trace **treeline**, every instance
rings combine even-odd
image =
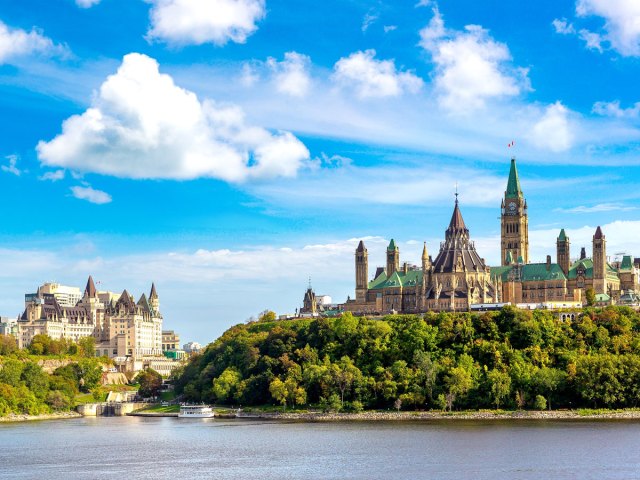
[[[37,339],[40,345],[46,345],[41,353],[53,354],[52,348],[59,352],[59,358],[69,358],[70,352],[75,352],[70,363],[55,370],[53,374],[46,373],[38,364],[29,357],[29,351],[18,350],[12,337],[0,336],[0,416],[6,416],[10,414],[27,414],[32,415],[69,410],[74,407],[76,394],[96,391],[101,379],[102,367],[100,360],[92,357],[94,352],[89,340],[78,344],[63,342],[68,347],[63,352],[60,348],[61,343],[44,335]],[[86,357],[75,355],[80,352]]]
[[[176,391],[188,400],[227,404],[258,405],[270,404],[319,406],[329,411],[398,408],[410,409],[551,408],[606,407],[615,408],[640,406],[640,314],[626,307],[610,307],[603,309],[586,309],[573,320],[560,321],[556,313],[548,311],[523,311],[508,306],[501,311],[477,314],[463,313],[430,313],[423,315],[396,315],[374,320],[345,314],[335,319],[307,319],[291,321],[260,321],[233,327],[187,364],[176,376]]]

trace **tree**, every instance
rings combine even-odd
[[[450,370],[447,376],[445,377],[444,382],[448,392],[446,396],[447,404],[449,411],[452,411],[452,406],[458,397],[466,394],[473,386],[473,380],[469,371],[461,366],[459,366]]]
[[[237,369],[230,367],[225,369],[220,376],[213,380],[213,393],[217,401],[222,402],[229,401],[233,396],[238,385],[242,379],[240,372]]]
[[[36,397],[40,400],[44,400],[47,396],[49,392],[49,376],[44,372],[40,366],[33,362],[27,362],[21,374],[21,379]]]
[[[10,358],[5,358],[2,364],[2,368],[0,370],[0,382],[14,387],[18,387],[21,383],[21,377],[25,364],[17,359],[9,357]]]
[[[288,403],[293,405],[306,403],[306,392],[304,388],[300,387],[294,378],[290,377],[283,382],[278,376],[270,383],[269,390],[272,396],[275,400],[283,405],[283,410],[285,410]]]
[[[594,306],[596,302],[596,297],[595,290],[592,288],[588,288],[585,293],[586,300],[587,304],[587,306]]]
[[[344,406],[344,398],[345,394],[352,386],[355,380],[361,378],[361,371],[355,366],[350,358],[344,355],[339,362],[331,365],[330,370],[330,374],[334,384],[340,390],[341,405]]]
[[[394,404],[394,408],[399,412],[402,406],[402,402],[401,398],[399,398],[395,400]]]
[[[436,382],[437,372],[437,366],[433,361],[430,353],[422,351],[416,351],[414,355],[414,363],[425,390],[426,397],[431,401],[433,400],[433,388]]]
[[[135,379],[140,386],[138,391],[140,396],[144,398],[151,397],[156,397],[162,384],[162,376],[155,370],[148,368],[148,369],[141,371]]]
[[[551,409],[551,399],[553,394],[557,391],[562,388],[567,377],[566,373],[558,369],[546,367],[542,367],[534,373],[532,380],[538,391],[546,393],[548,408]]]
[[[497,408],[499,410],[501,401],[509,396],[511,389],[511,378],[507,373],[493,368],[487,375],[489,381],[491,385],[491,396]]]
[[[259,316],[258,321],[261,322],[270,322],[274,321],[278,318],[277,317],[276,313],[270,310],[264,310]]]
[[[79,348],[79,353],[86,358],[90,358],[95,357],[96,345],[95,339],[91,336],[80,338],[77,343]]]
[[[0,335],[0,355],[6,356],[12,354],[18,350],[17,342],[15,338],[11,335]]]

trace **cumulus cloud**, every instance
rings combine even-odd
[[[358,97],[362,98],[373,97],[387,97],[398,96],[406,92],[417,93],[424,85],[423,80],[409,71],[401,71],[396,68],[394,60],[376,60],[376,50],[371,49],[364,51],[359,51],[341,59],[335,64],[333,78],[341,86],[354,89]]]
[[[17,168],[18,155],[9,155],[5,157],[8,161],[8,165],[4,165],[0,166],[3,171],[12,174],[16,176],[20,176],[23,172]]]
[[[551,24],[554,26],[556,33],[567,35],[575,34],[576,32],[573,24],[567,22],[567,21],[564,17],[562,20],[558,19],[554,19]]]
[[[56,182],[57,181],[64,179],[65,175],[65,171],[63,170],[58,170],[54,171],[50,171],[46,172],[41,176],[39,178],[40,180]]]
[[[230,41],[238,43],[245,43],[248,37],[257,30],[257,23],[265,17],[266,13],[265,0],[145,0],[152,4],[150,14],[151,24],[148,34],[149,38],[162,40],[176,45],[199,45],[207,43],[212,43],[216,45],[223,45]]]
[[[437,8],[433,8],[434,15],[428,25],[420,31],[420,45],[431,54],[435,67],[435,85],[441,105],[450,111],[465,112],[483,107],[488,100],[515,96],[530,88],[527,69],[511,67],[511,55],[506,44],[495,41],[489,34],[487,30],[477,25],[467,25],[463,31],[452,31],[445,28],[443,19]]]
[[[560,101],[548,106],[539,121],[533,127],[530,139],[538,148],[545,149],[555,152],[561,152],[571,148],[573,141],[573,137],[568,117],[569,111]]]
[[[611,47],[624,56],[640,56],[640,2],[632,0],[578,0],[576,4],[576,13],[579,17],[596,16],[603,18],[605,23],[603,29],[605,33],[603,37],[610,43]],[[591,48],[598,43],[593,33],[586,30],[583,37],[590,47],[588,39],[591,39]]]
[[[70,188],[71,191],[74,197],[78,199],[85,200],[91,203],[98,204],[106,204],[112,202],[112,197],[107,193],[103,191],[94,189],[87,185],[85,186],[74,186]]]
[[[36,149],[42,165],[66,168],[81,172],[92,172],[126,178],[149,179],[153,178],[190,179],[207,176],[237,183],[248,179],[280,176],[293,177],[309,158],[309,150],[290,132],[271,133],[265,129],[246,125],[242,108],[232,105],[222,105],[209,100],[201,102],[194,93],[177,86],[169,75],[160,73],[158,63],[148,56],[133,53],[126,56],[116,74],[109,76],[100,88],[90,107],[82,115],[74,115],[63,122],[62,133],[50,141],[40,141]]]
[[[76,0],[76,4],[81,8],[89,8],[100,3],[101,0]]]
[[[638,118],[640,115],[640,102],[636,102],[633,106],[626,108],[622,108],[620,105],[620,101],[617,100],[612,102],[602,102],[604,101],[596,102],[593,106],[592,111],[598,115],[622,118]]]
[[[68,49],[64,46],[56,44],[49,38],[45,36],[38,30],[34,27],[30,32],[17,28],[11,28],[0,20],[0,64],[9,63],[17,58],[34,54],[38,54],[50,56],[64,56],[68,54]]]
[[[278,61],[274,58],[270,57],[267,61],[267,66],[273,71],[273,77],[277,90],[282,93],[297,97],[303,97],[308,93],[311,83],[309,72],[311,61],[308,56],[293,51],[285,53],[285,57],[283,61]]]

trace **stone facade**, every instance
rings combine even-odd
[[[94,337],[96,345],[96,355],[110,357],[128,368],[138,365],[144,357],[162,356],[162,327],[163,319],[159,309],[159,300],[154,284],[148,300],[144,293],[137,302],[126,290],[119,294],[97,291],[93,279],[89,277],[84,293],[79,301],[73,306],[62,306],[54,294],[26,295],[25,310],[18,320],[18,341],[20,349],[27,347],[35,335],[45,334],[54,339],[66,338],[75,342],[84,337]]]
[[[438,254],[434,260],[429,256],[426,243],[423,248],[421,268],[405,263],[400,266],[400,250],[392,238],[386,252],[386,268],[377,271],[373,280],[367,282],[368,268],[368,253],[363,241],[360,241],[355,253],[356,289],[356,298],[347,300],[342,309],[360,314],[417,313],[431,310],[440,311],[467,311],[473,303],[493,303],[499,301],[499,287],[492,281],[490,270],[477,252],[464,221],[456,198],[453,214]]]

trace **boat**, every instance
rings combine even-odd
[[[178,413],[178,418],[214,418],[214,412],[210,406],[206,405],[181,405],[179,415]]]

